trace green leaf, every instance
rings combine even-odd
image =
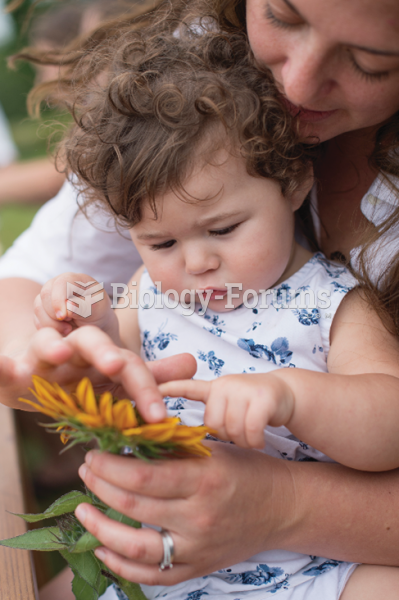
[[[31,550],[47,551],[61,550],[67,546],[60,542],[61,531],[60,531],[59,527],[49,527],[30,531],[29,531],[19,536],[12,538],[0,541],[0,545],[12,548]]]
[[[66,513],[72,513],[81,502],[92,504],[92,499],[83,493],[78,491],[73,491],[62,496],[53,503],[44,513],[38,514],[23,514],[11,513],[24,519],[26,522],[33,523],[46,519],[60,516]]]
[[[109,508],[106,512],[105,514],[110,518],[123,524],[136,528],[141,528],[141,523],[126,516],[111,508]]]
[[[76,600],[98,600],[100,594],[95,590],[83,579],[76,573],[73,580],[72,585],[72,591],[74,595]]]
[[[133,583],[126,580],[121,577],[118,577],[118,585],[124,593],[125,593],[129,600],[147,600],[146,596],[143,593],[139,584]]]
[[[80,537],[76,543],[70,550],[71,553],[80,553],[95,549],[103,545],[99,542],[91,533],[87,532]]]
[[[76,574],[98,593],[102,583],[101,564],[92,551],[88,551],[80,554],[74,554],[66,550],[61,550],[60,552],[63,557],[68,563],[75,575]]]

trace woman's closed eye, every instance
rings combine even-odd
[[[390,73],[389,71],[377,71],[371,72],[366,70],[359,65],[356,61],[350,49],[348,49],[349,56],[351,64],[356,73],[360,75],[364,79],[368,81],[380,81],[388,77]]]
[[[168,240],[168,241],[158,244],[151,245],[151,250],[158,250],[170,248],[176,243],[176,240]]]
[[[271,22],[274,26],[282,28],[291,28],[304,23],[300,16],[293,11],[290,10],[289,7],[285,6],[279,11],[271,9],[272,8],[269,2],[266,7],[266,19]]]
[[[240,224],[241,223],[238,223],[231,226],[224,228],[216,230],[212,230],[208,233],[212,236],[221,236],[226,235],[234,231]]]

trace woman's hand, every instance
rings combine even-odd
[[[79,473],[90,489],[111,507],[137,520],[164,528],[170,532],[175,546],[174,569],[160,573],[158,566],[164,556],[161,535],[155,530],[147,528],[136,530],[109,519],[89,504],[80,504],[75,514],[90,532],[105,546],[96,550],[96,554],[114,572],[131,581],[149,585],[171,585],[236,564],[261,551],[280,549],[353,562],[399,566],[398,552],[399,536],[397,502],[399,491],[399,472],[367,473],[352,470],[337,464],[287,461],[272,458],[258,451],[241,449],[229,444],[209,442],[213,454],[211,458],[174,460],[152,463],[91,451]]]
[[[294,495],[287,465],[256,451],[240,449],[230,444],[209,442],[212,452],[212,458],[180,459],[148,463],[138,460],[93,452],[86,455],[86,463],[80,468],[80,474],[86,485],[109,506],[140,521],[161,527],[169,531],[173,539],[175,548],[174,569],[160,573],[159,566],[163,556],[162,540],[158,531],[148,528],[136,530],[109,519],[90,505],[81,504],[76,511],[77,516],[87,529],[105,545],[95,553],[113,571],[129,580],[149,585],[170,585],[206,574],[241,561],[263,550],[277,547],[278,530],[285,528],[291,509],[290,504]],[[277,480],[273,475],[277,464],[281,472]],[[279,494],[283,478],[286,485],[284,494]]]
[[[196,361],[190,354],[184,354],[151,363],[144,363],[140,357],[130,351],[117,347],[106,333],[93,326],[78,328],[65,338],[53,328],[44,328],[34,334],[26,350],[15,357],[1,357],[0,366],[0,386],[5,396],[15,398],[13,405],[17,408],[26,408],[22,403],[17,403],[17,397],[26,395],[31,383],[32,374],[36,374],[64,386],[73,385],[83,377],[89,376],[98,392],[109,389],[119,396],[123,394],[134,399],[144,419],[149,422],[156,422],[166,417],[166,409],[156,384],[167,380],[171,377],[191,377],[196,371]]]

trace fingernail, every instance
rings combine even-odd
[[[96,556],[98,559],[103,561],[106,557],[106,552],[103,548],[99,548],[94,551],[94,552]]]
[[[75,514],[79,521],[84,525],[87,515],[87,509],[85,505],[86,504],[81,504],[76,508],[75,513]]]
[[[161,420],[166,417],[165,416],[165,407],[157,403],[154,403],[150,405],[149,410],[150,416],[156,420]]]
[[[59,320],[63,320],[65,316],[64,314],[61,310],[57,310],[59,311],[56,311],[56,318]]]
[[[91,451],[87,453],[85,457],[85,461],[89,467],[91,465],[93,458],[93,452]]]
[[[85,463],[84,465],[81,465],[78,471],[80,477],[84,482],[87,472],[88,468]]]

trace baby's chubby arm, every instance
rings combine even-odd
[[[343,301],[334,319],[331,331],[331,345],[328,361],[328,374],[299,369],[279,369],[267,374],[245,374],[221,377],[211,382],[198,381],[174,382],[163,384],[160,388],[162,395],[183,396],[206,402],[205,424],[218,430],[221,437],[232,440],[241,446],[263,448],[263,430],[266,425],[287,426],[294,435],[340,463],[359,470],[383,471],[399,467],[399,343],[396,337],[387,331],[375,311],[369,307],[358,290],[354,290]]]

